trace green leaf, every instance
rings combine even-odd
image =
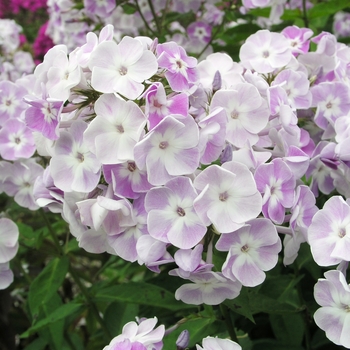
[[[44,350],[47,344],[48,344],[47,340],[42,337],[38,337],[40,338],[37,338],[32,342],[23,349],[25,350]]]
[[[83,310],[86,308],[83,305],[75,303],[68,303],[70,304],[65,304],[55,310],[52,314],[45,318],[39,321],[20,336],[22,338],[26,338],[32,334],[46,327],[75,313],[79,314]]]
[[[253,15],[255,17],[264,17],[268,18],[270,15],[271,9],[270,7],[267,7],[263,8],[256,8],[250,9],[248,13],[251,15]]]
[[[294,21],[302,17],[302,13],[300,9],[290,9],[292,10],[285,9],[283,14],[281,17],[282,20],[287,21]]]
[[[243,316],[244,316],[254,323],[255,323],[251,310],[248,292],[247,288],[243,287],[238,297],[234,299],[230,300],[228,299],[224,301],[224,304],[228,307],[233,311]]]
[[[41,305],[48,301],[58,289],[62,284],[68,271],[69,266],[69,262],[68,257],[64,256],[60,258],[54,258],[41,272],[34,280],[30,287],[28,295],[28,300],[29,306],[32,316],[34,319],[39,311]]]
[[[302,343],[304,335],[304,329],[305,331],[302,315],[298,314],[290,314],[286,315],[270,315],[270,322],[275,335],[276,339],[282,341],[284,344],[298,346]]]
[[[33,248],[39,249],[42,241],[42,231],[40,232],[34,232],[31,226],[18,222],[17,225],[20,233],[19,238],[20,244],[28,247]]]
[[[97,291],[94,299],[97,301],[104,301],[108,302],[119,301],[165,308],[171,310],[181,310],[187,308],[192,308],[195,306],[191,305],[185,304],[176,300],[173,294],[163,288],[151,284],[140,282],[131,282],[124,284],[116,285]]]
[[[280,349],[287,350],[305,350],[304,347],[300,346],[296,346],[285,344],[282,342],[277,341],[273,339],[264,339],[260,340],[254,341],[253,350],[282,350]]]
[[[104,314],[104,319],[105,323],[113,336],[116,336],[122,332],[122,328],[127,322],[134,321],[136,316],[138,315],[139,305],[128,303],[114,302],[109,305]]]
[[[308,11],[308,18],[311,19],[318,17],[327,16],[335,14],[335,13],[348,7],[350,7],[350,4],[348,0],[333,0],[329,1],[324,1],[319,3],[315,5],[310,9]]]

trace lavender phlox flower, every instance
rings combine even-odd
[[[190,335],[189,331],[185,329],[181,332],[176,341],[177,350],[184,350],[189,347]]]
[[[350,210],[349,203],[344,201],[344,199],[340,196],[333,196],[326,202],[322,209],[317,212],[314,216],[311,224],[308,230],[308,238],[313,257],[317,264],[321,266],[329,266],[337,264],[343,260],[350,261],[349,249],[350,245],[349,237],[350,233]]]
[[[314,319],[318,327],[325,331],[327,338],[337,345],[350,348],[350,335],[349,331],[350,323],[350,315],[349,311],[350,305],[350,287],[347,283],[344,275],[340,271],[332,270],[325,273],[325,279],[319,279],[314,288],[314,296],[316,301],[321,307],[314,313]]]
[[[310,160],[310,164],[308,169],[306,173],[306,177],[308,178],[312,177],[312,181],[310,187],[317,198],[319,189],[323,194],[330,194],[334,189],[334,185],[332,175],[337,167],[336,163],[331,161],[327,161],[327,159],[331,160],[336,158],[335,151],[336,144],[325,141],[321,141],[315,148]]]
[[[237,280],[245,286],[254,287],[264,282],[266,276],[264,272],[272,269],[277,264],[278,258],[278,253],[281,251],[282,245],[276,229],[270,220],[263,218],[258,218],[247,222],[245,226],[233,232],[222,234],[217,242],[216,247],[219,251],[229,251],[226,260],[222,267],[222,272],[224,276],[234,281]]]
[[[151,51],[145,50],[141,42],[137,39],[125,36],[118,45],[113,41],[105,41],[99,44],[95,50],[91,54],[88,66],[92,72],[91,84],[94,89],[104,93],[118,93],[129,99],[135,99],[143,92],[144,88],[143,81],[153,76],[156,72],[158,68],[156,57]]]
[[[114,29],[113,25],[109,24],[102,28],[100,33],[98,37],[95,33],[91,32],[87,33],[86,38],[86,43],[77,49],[77,58],[79,65],[83,68],[87,68],[88,64],[91,54],[98,45],[100,43],[105,41],[109,41],[113,40]]]
[[[35,145],[33,136],[31,130],[27,127],[25,123],[18,119],[10,119],[3,124],[0,133],[0,154],[3,159],[10,160],[17,160],[21,158],[30,158],[34,154],[35,150]]]
[[[64,192],[55,186],[51,174],[50,170],[50,166],[47,166],[44,171],[35,181],[33,188],[33,195],[37,204],[41,207],[48,208],[51,212],[56,213],[61,213],[63,209],[63,200]]]
[[[170,243],[179,248],[186,249],[192,248],[201,241],[207,231],[207,227],[203,224],[201,220],[197,215],[193,207],[193,200],[197,197],[197,193],[193,186],[192,181],[187,177],[177,177],[165,183],[164,187],[158,187],[150,189],[145,198],[145,208],[148,213],[147,223],[149,232],[151,236],[164,242]]]
[[[112,184],[114,193],[118,196],[133,199],[140,197],[140,193],[147,192],[152,186],[147,179],[147,174],[146,170],[140,170],[136,165],[135,161],[131,160],[120,164],[108,165],[103,165],[103,172],[105,180],[110,184]]]
[[[241,346],[235,342],[229,339],[221,339],[216,337],[212,337],[208,336],[202,340],[202,346],[196,345],[196,350],[242,350]]]
[[[249,37],[241,47],[240,52],[240,59],[244,67],[254,70],[260,73],[272,73],[275,69],[280,68],[288,64],[292,56],[290,46],[287,39],[281,34],[271,32],[267,30],[260,30]]]
[[[346,37],[350,36],[350,15],[348,12],[338,11],[334,16],[333,28],[334,34],[337,38],[342,37]]]
[[[116,6],[116,2],[113,0],[101,0],[97,1],[91,0],[84,0],[84,8],[88,16],[97,21],[99,17],[104,18],[109,16]]]
[[[310,38],[312,37],[313,33],[312,29],[306,28],[300,28],[294,25],[293,26],[289,26],[283,29],[281,33],[289,40],[291,49],[294,56],[308,52],[310,43]]]
[[[166,69],[165,76],[169,83],[172,90],[179,92],[189,89],[190,83],[194,83],[197,78],[197,73],[196,69],[197,63],[197,58],[187,56],[185,49],[172,41],[162,44],[158,44],[157,49],[158,61],[159,67]]]
[[[206,44],[210,42],[212,29],[210,25],[204,22],[200,21],[195,21],[197,22],[192,22],[187,28],[187,33],[189,38],[198,40]]]
[[[224,109],[220,107],[215,107],[217,108],[212,108],[209,114],[197,120],[198,126],[200,127],[199,132],[199,148],[201,156],[199,161],[203,164],[209,164],[217,160],[221,153],[225,145],[225,138],[226,132],[227,118],[226,113]]]
[[[23,87],[13,82],[4,80],[5,81],[0,81],[0,126],[3,126],[5,122],[9,119],[21,119],[21,113],[26,109],[26,105],[23,101],[23,97],[27,94],[27,90]]]
[[[266,164],[261,164],[256,170],[254,176],[258,190],[263,194],[263,202],[262,211],[265,217],[270,219],[275,223],[279,224],[283,223],[285,215],[285,209],[291,207],[294,201],[294,192],[296,181],[292,172],[286,163],[281,158],[277,158]]]
[[[192,284],[184,284],[175,291],[175,298],[182,301],[187,304],[199,305],[203,304],[212,305],[217,305],[222,303],[226,299],[235,299],[239,294],[242,286],[240,282],[228,279],[220,273],[209,271],[202,271],[204,272],[191,274],[189,278],[187,278],[193,282]]]
[[[97,157],[102,164],[114,164],[123,163],[126,161],[134,159],[133,151],[134,147],[141,137],[146,121],[145,116],[139,107],[134,102],[121,100],[113,94],[104,94],[96,101],[94,107],[96,116],[89,125],[84,135],[85,142],[88,147]]]
[[[72,88],[79,84],[81,79],[82,71],[81,67],[78,65],[76,52],[72,52],[67,56],[64,50],[58,50],[55,57],[51,63],[51,65],[47,72],[47,80],[46,85],[48,96],[55,99],[59,100],[64,101],[68,99]]]
[[[205,271],[210,271],[214,265],[206,263],[202,260],[203,244],[198,244],[192,249],[180,249],[175,252],[174,256],[175,262],[178,266],[176,269],[169,271],[169,275],[178,276],[185,279],[189,278],[191,274],[198,273]]]
[[[243,226],[245,222],[258,216],[261,211],[262,205],[262,201],[261,196],[258,191],[252,174],[246,166],[236,162],[232,161],[224,163],[221,167],[215,165],[211,165],[204,170],[195,178],[194,183],[195,188],[201,191],[199,196],[194,200],[194,208],[204,224],[208,226],[212,223],[219,232],[223,233],[232,232]]]
[[[18,161],[15,161],[9,169],[9,173],[4,182],[3,181],[5,193],[9,196],[14,197],[15,202],[21,206],[27,208],[31,210],[36,210],[40,207],[36,203],[33,194],[33,188],[36,178],[41,175],[44,170],[39,164],[38,165],[32,157],[30,159]]]
[[[13,63],[15,67],[15,68],[18,72],[18,78],[19,78],[23,75],[31,74],[33,71],[35,67],[35,63],[34,63],[32,54],[28,52],[22,51],[18,51],[14,54],[13,59]]]
[[[335,138],[335,139],[337,142],[338,143],[342,143],[340,142],[344,141],[350,137],[350,118],[347,116],[343,116],[338,118],[337,118],[334,124],[334,128],[336,133]]]
[[[148,129],[151,130],[163,119],[170,114],[179,114],[184,116],[188,116],[188,97],[185,93],[175,94],[168,96],[166,96],[165,90],[163,85],[159,82],[155,82],[147,89],[143,95],[146,101],[145,110],[145,114],[148,119]]]
[[[247,140],[249,141],[251,145],[255,144],[259,138],[257,134],[266,127],[270,113],[267,103],[260,95],[256,87],[248,83],[241,83],[233,86],[231,90],[220,90],[215,93],[211,102],[210,109],[211,110],[216,107],[223,107],[227,115],[226,136],[226,140],[238,147],[243,147]]]
[[[81,192],[89,192],[93,190],[99,182],[101,169],[101,164],[94,154],[89,151],[84,139],[84,132],[88,126],[88,124],[81,120],[75,120],[72,124],[68,131],[61,131],[60,138],[56,141],[55,148],[55,153],[50,162],[51,170],[51,175],[54,181],[55,186],[66,192],[74,191]]]
[[[156,273],[160,273],[159,265],[170,263],[174,262],[174,260],[170,254],[166,249],[168,244],[160,241],[156,239],[149,235],[142,235],[138,240],[136,246],[138,257],[138,262],[140,265],[145,264],[147,268]]]
[[[212,87],[215,75],[219,72],[221,79],[221,88],[227,88],[237,83],[243,82],[242,74],[243,70],[242,66],[237,63],[233,61],[231,57],[225,53],[212,53],[206,57],[203,61],[199,62],[197,67],[198,77],[198,82],[202,85],[204,89],[212,90]]]
[[[313,218],[318,209],[315,204],[316,200],[314,195],[308,186],[300,185],[296,189],[295,201],[290,210],[291,214],[289,221],[290,228],[292,233],[291,235],[286,234],[283,241],[284,247],[284,257],[283,262],[285,265],[289,265],[293,263],[297,256],[301,243],[308,242],[308,234],[307,232]]]
[[[162,185],[167,181],[177,176],[192,174],[196,170],[199,165],[199,152],[198,148],[199,134],[198,126],[191,116],[170,115],[165,118],[140,141],[134,146],[134,154],[135,162],[139,169],[147,169],[148,181],[153,185],[157,186]]]
[[[291,69],[285,69],[277,75],[272,83],[272,86],[278,85],[282,87],[286,91],[290,105],[294,108],[299,109],[306,109],[310,107],[312,98],[311,93],[309,90],[310,84],[307,75],[302,72],[298,72]]]
[[[14,52],[19,47],[20,41],[20,32],[22,31],[22,27],[15,22],[15,20],[11,19],[0,19],[0,48],[2,52],[6,55],[8,55]]]
[[[112,339],[109,345],[104,347],[103,350],[161,350],[163,346],[162,338],[164,337],[165,329],[164,325],[161,325],[156,328],[155,327],[158,321],[158,320],[155,316],[154,318],[144,319],[138,324],[132,321],[124,325],[123,329],[121,334],[116,337]],[[121,343],[123,343],[123,347],[121,347],[117,346]],[[125,347],[127,344],[132,345],[131,347]],[[132,346],[136,343],[138,346]]]
[[[17,225],[11,220],[7,218],[0,218],[0,264],[6,263],[13,259],[17,253],[19,245],[18,244],[19,231]]]
[[[10,262],[6,262],[4,263],[0,263],[0,290],[6,289],[13,281],[14,277],[13,273],[10,268],[9,263]]]
[[[42,98],[38,98],[34,96],[27,95],[23,98],[25,102],[31,106],[25,110],[25,119],[27,126],[33,130],[40,132],[46,137],[51,140],[57,140],[59,136],[58,126],[61,118],[61,114],[64,103],[64,101],[48,97],[44,93]],[[43,85],[43,91],[45,88]]]
[[[112,229],[109,229],[107,239],[109,244],[114,250],[117,255],[128,261],[133,262],[138,259],[138,253],[136,248],[138,239],[142,236],[149,234],[147,226],[147,213],[144,206],[144,200],[145,196],[143,193],[139,198],[135,199],[130,207],[130,214],[126,217],[119,219],[119,225],[123,228],[122,232],[115,234],[111,234]],[[111,216],[110,227],[114,229],[115,221]],[[132,220],[128,220],[130,216]]]
[[[222,22],[225,12],[221,10],[216,6],[212,4],[208,3],[205,3],[204,5],[205,11],[203,15],[203,20],[208,23],[215,26],[220,25]]]
[[[317,85],[312,88],[311,91],[313,99],[312,101],[312,105],[317,107],[316,114],[314,120],[317,125],[324,130],[326,130],[329,123],[333,128],[335,122],[337,118],[348,114],[350,110],[350,93],[348,85],[341,82],[325,82]]]

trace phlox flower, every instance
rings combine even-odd
[[[74,191],[81,192],[89,192],[93,190],[99,182],[101,169],[101,165],[94,154],[89,151],[83,137],[83,136],[88,124],[81,120],[75,120],[68,131],[62,131],[59,138],[56,142],[54,149],[55,153],[51,159],[50,163],[51,171],[51,175],[54,181],[55,186],[66,192]]]
[[[281,68],[289,63],[292,57],[291,51],[288,40],[281,34],[271,32],[267,30],[260,30],[246,39],[246,42],[241,46],[240,53],[240,59],[244,67],[254,70],[260,73],[271,73],[277,68]]]
[[[193,208],[193,200],[197,197],[197,193],[192,184],[190,178],[184,177],[177,177],[167,182],[163,187],[152,188],[147,194],[145,200],[145,208],[148,213],[147,223],[149,232],[151,236],[167,243],[170,243],[179,248],[186,249],[192,248],[201,241],[207,230],[206,226],[203,224]]]
[[[290,208],[294,201],[294,190],[296,181],[290,169],[281,158],[277,158],[267,164],[262,164],[257,168],[254,176],[258,190],[263,194],[263,204],[262,211],[265,217],[270,219],[275,223],[282,224],[285,216],[285,208]]]
[[[212,30],[211,26],[204,22],[198,21],[196,22],[192,22],[187,28],[187,33],[190,39],[194,39],[198,40],[207,44],[210,40],[211,38],[211,34]]]
[[[283,29],[281,33],[289,40],[291,49],[294,56],[308,52],[310,43],[309,39],[310,39],[313,34],[312,30],[308,28],[300,28],[294,25],[293,26],[289,26]]]
[[[257,190],[253,175],[245,165],[233,161],[224,163],[221,167],[217,165],[211,165],[204,170],[195,178],[194,183],[195,188],[202,192],[194,201],[194,207],[198,215],[207,226],[212,223],[219,232],[224,233],[232,232],[243,226],[245,222],[254,218],[261,212],[262,204],[261,196]]]
[[[233,341],[229,339],[222,339],[215,337],[210,337],[208,336],[202,340],[202,347],[198,345],[196,345],[196,349],[199,350],[240,350],[242,349],[240,345]]]
[[[222,234],[217,242],[216,247],[219,251],[229,251],[228,256],[222,268],[222,272],[224,276],[233,280],[238,280],[245,286],[254,287],[264,282],[266,276],[264,272],[272,269],[277,264],[278,258],[278,253],[281,251],[282,245],[275,227],[270,220],[263,218],[259,218],[249,221],[245,226],[233,232]]]
[[[36,210],[40,207],[36,203],[33,194],[33,187],[37,177],[43,173],[44,169],[31,158],[31,159],[19,161],[14,162],[10,168],[7,176],[4,182],[4,190],[7,195],[14,197],[15,202],[21,206],[27,208],[31,210]]]
[[[333,196],[325,203],[324,207],[315,214],[308,230],[308,238],[312,254],[317,264],[321,266],[329,266],[338,264],[343,260],[350,261],[350,208],[348,202],[345,202],[341,196]]]
[[[26,105],[23,101],[23,96],[28,93],[25,88],[8,80],[0,81],[0,125],[2,126],[8,119],[13,118],[19,119],[22,112],[26,109]]]
[[[312,101],[312,105],[317,107],[316,114],[314,120],[317,125],[324,130],[326,130],[329,122],[333,128],[334,127],[334,123],[338,117],[343,117],[341,116],[347,115],[350,110],[350,94],[349,87],[345,84],[341,82],[325,82],[317,85],[312,88],[311,91],[313,99]]]
[[[126,161],[134,159],[133,151],[134,147],[141,137],[146,122],[146,118],[140,108],[133,101],[125,101],[112,94],[103,94],[95,103],[95,110],[96,116],[89,125],[84,135],[88,148],[94,153],[102,164],[114,164],[123,163]]]
[[[118,93],[129,99],[135,99],[144,91],[143,81],[153,76],[156,72],[158,67],[156,58],[152,52],[148,50],[144,50],[142,43],[137,39],[125,36],[118,45],[113,41],[105,41],[99,44],[95,50],[91,54],[88,66],[92,72],[91,84],[94,89],[104,93]]]
[[[162,339],[163,339],[165,331],[164,325],[161,325],[156,328],[155,327],[158,320],[155,316],[154,318],[146,319],[141,320],[138,324],[132,321],[125,324],[123,328],[122,332],[123,333],[112,339],[109,345],[104,347],[103,350],[161,350],[163,345]]]
[[[199,151],[197,147],[199,139],[199,132],[198,127],[191,116],[170,115],[165,118],[140,141],[134,146],[134,152],[135,162],[140,170],[147,168],[148,180],[152,185],[159,186],[176,176],[192,174],[197,168],[199,164]]]
[[[101,0],[97,1],[91,0],[84,0],[84,8],[88,15],[93,16],[92,18],[96,17],[94,16],[100,16],[98,17],[104,18],[109,16],[116,6],[116,4],[114,0]]]
[[[35,150],[35,145],[33,136],[31,131],[25,124],[25,123],[18,119],[10,119],[4,123],[0,131],[0,154],[3,159],[10,160],[16,160],[22,158],[30,158],[34,154]]]
[[[112,184],[114,193],[118,196],[133,199],[140,197],[140,193],[147,192],[152,186],[147,179],[147,174],[146,170],[140,170],[136,165],[135,161],[130,160],[121,164],[107,165],[103,165],[103,171],[105,180],[110,184]]]
[[[203,271],[200,273],[192,273],[188,279],[195,283],[189,284],[184,284],[175,291],[175,298],[182,301],[187,304],[198,305],[204,304],[211,305],[217,305],[222,303],[226,299],[234,299],[239,295],[242,285],[237,281],[233,281],[224,277],[221,273],[217,273],[212,271]]]
[[[179,114],[184,116],[188,116],[188,96],[184,93],[177,94],[169,96],[166,96],[165,90],[163,85],[159,82],[155,82],[150,86],[144,94],[146,102],[145,109],[145,113],[148,118],[149,130],[153,129],[163,118],[170,114]]]
[[[257,134],[267,126],[269,115],[269,109],[265,100],[260,95],[256,87],[248,83],[242,83],[232,86],[232,90],[220,90],[215,93],[211,102],[210,109],[211,110],[217,107],[223,107],[227,115],[226,136],[226,140],[238,147],[243,147],[248,140],[251,145],[256,143],[259,138]]]
[[[13,281],[14,277],[9,265],[9,262],[5,262],[7,263],[0,263],[0,290],[6,289]]]
[[[18,248],[18,243],[19,231],[17,225],[11,220],[7,218],[1,218],[0,221],[0,265],[10,261],[17,254]]]
[[[319,279],[314,288],[314,296],[316,301],[321,307],[314,313],[314,319],[318,327],[325,331],[327,338],[337,345],[350,348],[350,335],[349,331],[350,323],[350,315],[349,311],[350,305],[350,287],[347,283],[344,275],[339,270],[333,270],[325,272],[325,279]]]
[[[166,43],[157,45],[157,49],[158,61],[159,67],[166,69],[165,76],[169,83],[172,90],[180,92],[189,89],[189,84],[195,82],[197,77],[196,69],[197,63],[197,58],[187,56],[185,49],[172,41]]]
[[[25,119],[27,126],[31,129],[42,133],[46,137],[51,140],[57,140],[59,136],[58,126],[59,124],[61,112],[63,107],[64,101],[57,100],[49,97],[45,98],[46,97],[41,98],[41,99],[30,96],[25,96],[24,101],[31,106],[25,110]]]

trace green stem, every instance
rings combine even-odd
[[[304,0],[302,1],[303,11],[303,16],[305,28],[306,27],[308,28],[309,27],[309,23],[307,15],[306,2],[306,0]]]
[[[300,284],[299,282],[296,286],[298,296],[301,307],[305,305],[305,309],[302,312],[302,316],[304,324],[305,336],[305,345],[307,350],[311,350],[312,348],[311,343],[311,339],[309,327],[309,320],[308,309],[307,311],[305,300],[304,300]],[[294,264],[294,273],[296,277],[296,279],[299,275],[299,270],[295,262]]]
[[[138,3],[138,0],[135,0],[136,8],[137,6],[137,11],[138,11],[140,15],[142,20],[144,23],[146,27],[152,34],[152,35],[157,36],[157,35],[151,28],[143,15],[143,14]]]
[[[148,2],[152,15],[154,19],[154,21],[156,25],[159,37],[161,34],[162,28],[160,26],[159,20],[157,16],[153,5],[152,0],[148,0]]]
[[[229,308],[223,304],[220,304],[220,310],[224,319],[226,326],[227,329],[230,336],[231,340],[239,344],[237,336],[231,319],[230,312]]]
[[[81,281],[79,277],[76,273],[74,269],[70,265],[69,270],[69,271],[76,284],[80,287],[79,288],[84,296],[89,305],[90,306],[93,313],[101,327],[103,331],[108,339],[109,340],[113,338],[109,330],[105,324],[103,319],[100,314],[97,307],[93,301],[88,291],[84,285]]]
[[[58,238],[52,226],[43,209],[40,209],[40,212],[47,226],[49,233],[51,236],[55,244],[56,250],[58,251],[59,255],[63,255],[63,251],[58,239]]]

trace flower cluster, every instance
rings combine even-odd
[[[2,189],[19,204],[32,210],[42,207],[61,214],[82,248],[91,253],[108,253],[139,264],[159,273],[165,264],[177,264],[170,274],[186,281],[175,293],[176,298],[186,303],[217,305],[240,294],[242,286],[251,287],[260,285],[266,278],[265,272],[274,268],[284,244],[283,261],[287,266],[296,260],[301,243],[308,242],[316,263],[323,266],[339,265],[344,272],[350,259],[348,251],[349,204],[339,196],[332,197],[320,211],[315,204],[319,193],[330,194],[333,190],[349,198],[349,121],[350,105],[348,60],[350,48],[338,42],[335,36],[325,32],[315,37],[310,29],[291,26],[278,33],[263,29],[250,36],[241,47],[239,64],[223,53],[211,53],[200,63],[175,41],[162,43],[145,36],[126,36],[115,42],[116,32],[110,23],[102,29],[99,36],[90,31],[72,51],[65,45],[55,45],[31,74],[14,82],[4,81],[0,83],[2,98],[0,106],[0,154],[3,159]],[[137,337],[140,326],[130,324],[125,333],[134,335],[117,338],[112,345],[123,343],[123,348],[148,348]],[[207,340],[202,348],[232,348],[225,341]],[[214,266],[212,257],[219,252],[228,252],[222,266]],[[33,156],[35,152],[48,164],[44,169]],[[106,1],[100,16],[111,10]],[[311,40],[317,48],[312,53],[309,49]],[[156,322],[152,321],[146,328],[151,332]]]

